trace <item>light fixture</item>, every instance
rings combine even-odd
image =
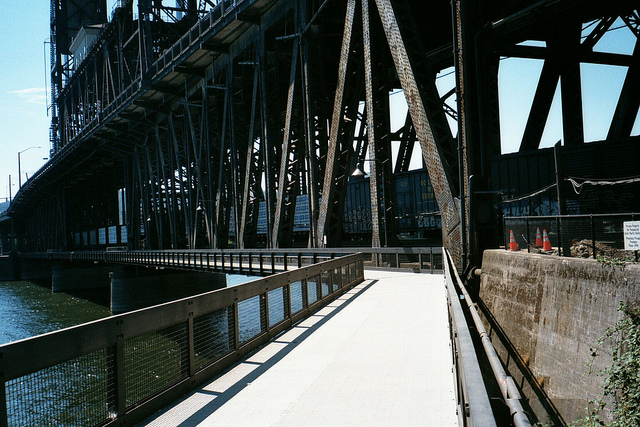
[[[362,169],[361,167],[361,163],[359,161],[356,165],[355,169],[352,173],[351,176],[360,178],[365,176],[365,174]]]

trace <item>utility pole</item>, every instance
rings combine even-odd
[[[18,152],[18,169],[19,187],[19,191],[21,187],[21,153],[22,153],[31,149],[36,148],[42,148],[40,147],[32,146]]]

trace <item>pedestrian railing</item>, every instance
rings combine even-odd
[[[338,248],[306,249],[298,248],[273,250],[269,249],[181,250],[139,250],[135,251],[117,250],[72,251],[25,253],[20,256],[26,259],[38,259],[54,261],[86,261],[153,266],[167,268],[265,276],[278,272],[287,271],[316,263],[323,260],[331,259],[349,254],[360,253],[364,254],[364,263],[367,268],[390,268],[433,273],[442,271],[442,247],[396,247],[394,248]]]
[[[330,302],[350,288],[364,280],[363,254],[353,254],[284,272],[235,286],[136,311],[110,317],[62,330],[0,346],[0,426],[27,425],[130,425],[143,419],[222,371],[278,334]],[[167,255],[148,253],[145,262]],[[201,258],[186,257],[185,262],[203,263]]]
[[[472,300],[456,271],[451,257],[447,252],[444,257],[445,267],[444,271],[447,290],[452,348],[457,397],[459,426],[496,426],[496,419],[490,401],[489,395],[478,359],[471,330],[474,330],[484,353],[483,358],[487,360],[493,377],[500,391],[500,397],[509,409],[512,424],[517,427],[531,427],[530,421],[523,408],[519,391],[512,377],[507,374],[478,313],[477,306]]]

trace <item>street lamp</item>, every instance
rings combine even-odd
[[[384,225],[384,247],[388,247],[388,236],[387,229],[388,231],[387,212],[386,206],[385,187],[385,179],[384,166],[380,160],[376,159],[365,159],[362,161],[369,162],[375,162],[381,165],[382,191],[383,219]],[[351,176],[360,178],[365,176],[361,166],[361,162],[357,162],[355,169],[352,173]]]
[[[19,185],[19,190],[21,187],[21,164],[20,157],[21,153],[22,153],[29,150],[29,149],[38,148],[38,149],[42,147],[36,146],[32,146],[18,152],[18,165]]]
[[[198,205],[195,211],[196,213],[195,219],[197,224],[194,224],[193,241],[194,248],[195,248],[197,237],[198,219],[198,215],[202,214],[205,223],[207,238],[210,246],[211,244],[212,238],[210,226],[208,219],[208,213],[207,209],[202,204],[211,203],[215,202],[212,200],[204,200],[198,200]]]

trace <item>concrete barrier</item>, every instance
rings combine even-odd
[[[585,415],[588,401],[601,393],[602,378],[596,373],[611,363],[610,355],[603,354],[595,360],[591,374],[587,365],[591,358],[592,350],[608,327],[613,326],[619,318],[618,308],[621,301],[640,302],[640,265],[611,266],[589,259],[571,258],[497,250],[484,251],[479,297],[498,326],[504,333],[523,361],[550,399],[560,415],[567,423]],[[502,356],[509,364],[508,356],[504,352]]]

